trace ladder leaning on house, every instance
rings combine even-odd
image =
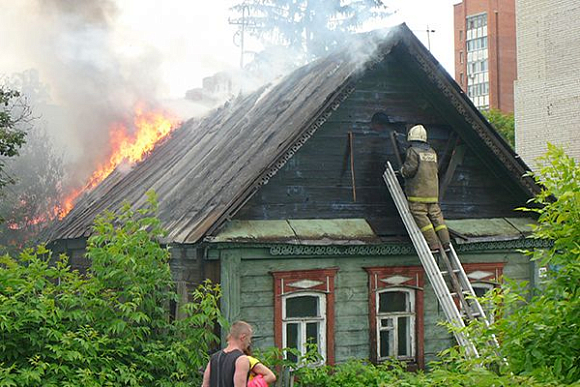
[[[482,307],[475,297],[475,293],[456,253],[452,245],[450,245],[449,257],[441,247],[441,260],[444,266],[442,271],[409,210],[406,198],[394,172],[391,164],[387,161],[387,167],[384,173],[383,177],[405,226],[436,295],[449,323],[455,328],[454,335],[459,345],[464,348],[467,356],[477,358],[479,354],[473,342],[461,328],[465,327],[467,322],[480,318],[488,327],[489,324]],[[492,346],[498,347],[497,341],[494,336]]]

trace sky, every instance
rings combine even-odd
[[[101,2],[111,4],[112,33],[107,38],[113,50],[127,60],[136,59],[132,64],[138,66],[140,56],[156,57],[156,71],[150,75],[158,77],[157,93],[163,98],[181,98],[188,89],[200,86],[203,78],[219,71],[236,68],[239,62],[239,48],[235,45],[233,36],[237,28],[228,23],[229,9],[236,1],[228,0],[124,0]],[[36,48],[45,37],[43,30],[50,29],[46,22],[35,23],[48,11],[46,6],[41,6],[41,0],[0,0],[0,34],[4,51],[0,57],[0,74],[9,74],[31,68],[39,69],[41,79],[48,83],[54,82],[49,78],[55,75],[43,70],[47,53],[40,53]],[[396,11],[391,17],[376,24],[378,28],[405,22],[423,43],[428,46],[426,29],[436,30],[429,35],[431,51],[449,73],[453,73],[453,4],[460,0],[385,0],[391,9]],[[59,0],[44,0],[45,2],[58,4]],[[79,4],[88,1],[78,0]],[[85,51],[82,55],[91,55]],[[260,47],[254,43],[253,48]]]
[[[202,79],[221,71],[239,69],[240,49],[233,40],[238,27],[229,23],[228,18],[233,16],[230,8],[240,0],[0,0],[0,83],[17,79],[24,91],[27,84],[29,93],[37,98],[31,104],[38,119],[33,126],[45,128],[56,150],[63,152],[65,161],[70,167],[70,180],[80,182],[87,178],[110,148],[111,129],[118,124],[131,128],[135,106],[144,106],[146,110],[163,107],[182,119],[203,115],[209,108],[184,99],[185,91],[202,86]],[[427,47],[427,29],[435,31],[429,35],[431,51],[449,72],[453,74],[453,4],[460,0],[384,0],[394,14],[386,19],[367,25],[365,29],[384,28],[405,22]],[[246,50],[259,51],[261,47],[258,41],[246,36]],[[251,58],[251,54],[245,57],[247,63]]]

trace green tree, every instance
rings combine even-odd
[[[504,113],[499,110],[495,109],[490,109],[492,110],[482,112],[487,119],[492,125],[513,148],[515,148],[515,134],[514,113]]]
[[[288,48],[297,53],[304,53],[307,60],[320,56],[343,40],[345,35],[353,32],[365,22],[373,18],[387,16],[385,1],[380,0],[245,0],[231,8],[236,14],[235,23],[244,23],[247,31],[259,38],[267,45],[281,45]]]
[[[17,260],[3,255],[0,267],[0,386],[188,386],[202,384],[199,369],[207,364],[209,348],[219,340],[213,333],[217,321],[223,322],[218,305],[219,287],[207,282],[193,293],[193,302],[182,306],[187,318],[175,322],[169,319],[168,304],[177,299],[168,263],[170,250],[159,245],[158,240],[164,233],[155,217],[151,216],[157,207],[154,195],[149,193],[149,207],[135,211],[126,205],[118,216],[108,212],[95,221],[94,234],[88,241],[87,254],[92,264],[86,275],[70,269],[65,255],[54,259],[46,249],[26,250]]]
[[[62,194],[62,185],[65,177],[62,155],[55,152],[53,143],[46,130],[47,122],[43,119],[39,118],[34,120],[34,128],[26,128],[26,143],[21,146],[17,155],[6,160],[4,168],[5,174],[12,178],[12,184],[4,189],[2,201],[0,201],[0,218],[4,220],[0,225],[0,245],[6,251],[19,251],[25,246],[31,246],[35,244],[37,235],[55,219],[61,206]],[[26,97],[27,104],[35,106],[35,111],[41,111],[49,102],[48,87],[40,82],[37,72],[32,69],[21,73],[13,75],[10,79],[10,88],[22,90],[22,95]]]
[[[5,159],[18,155],[19,148],[25,143],[26,132],[18,127],[20,123],[27,121],[30,117],[30,110],[27,106],[20,98],[20,93],[5,86],[0,85],[0,189],[14,181],[11,177],[4,173]]]

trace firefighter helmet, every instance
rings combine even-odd
[[[410,141],[416,141],[427,142],[427,134],[426,130],[423,125],[415,125],[409,130],[407,140]]]

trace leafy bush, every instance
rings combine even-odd
[[[467,371],[437,367],[427,373],[421,371],[414,373],[406,371],[404,364],[396,362],[391,362],[375,365],[361,361],[351,361],[332,367],[327,366],[315,368],[304,367],[296,370],[296,386],[301,387],[367,387],[371,386],[382,387],[410,387],[414,386],[433,387],[461,386],[466,387],[512,387],[519,386],[540,387],[557,386],[552,383],[541,383],[529,377],[525,377],[509,375],[500,376],[482,367],[476,367]]]
[[[156,242],[163,233],[157,219],[150,215],[156,210],[156,198],[149,193],[149,207],[135,212],[127,205],[118,216],[108,212],[95,221],[95,235],[88,240],[87,254],[92,266],[86,276],[71,269],[64,254],[55,259],[44,247],[24,251],[17,260],[4,255],[1,259],[0,283],[0,386],[185,386],[201,384],[199,369],[207,363],[208,348],[219,340],[213,333],[215,323],[223,320],[218,309],[219,287],[206,282],[193,293],[194,302],[183,306],[188,317],[179,321],[170,321],[168,311],[169,302],[177,299],[168,263],[169,251]]]
[[[534,237],[553,241],[553,246],[548,249],[539,249],[527,253],[541,265],[549,267],[547,277],[541,285],[541,293],[532,295],[521,292],[517,298],[511,301],[513,313],[498,322],[498,328],[502,333],[502,349],[509,358],[512,371],[519,373],[550,375],[566,383],[580,381],[580,169],[573,158],[565,154],[562,149],[549,144],[547,154],[541,159],[542,165],[534,176],[537,182],[543,185],[544,189],[533,201],[538,207],[527,208],[522,210],[535,212],[539,215],[538,224],[534,229]]]
[[[463,361],[461,351],[455,347],[444,352],[444,361],[447,367],[454,367],[467,371],[481,364],[495,367],[499,373],[509,374],[532,375],[541,380],[554,380],[560,383],[574,383],[580,380],[580,171],[574,159],[566,155],[562,149],[549,144],[547,155],[541,159],[542,163],[534,177],[544,188],[531,202],[531,206],[520,210],[538,213],[538,224],[534,226],[532,237],[551,241],[553,247],[526,252],[530,257],[541,265],[549,267],[547,276],[542,282],[539,289],[530,289],[527,282],[517,282],[505,278],[502,287],[489,294],[480,302],[495,306],[494,314],[500,317],[489,328],[480,322],[473,323],[465,329],[481,351],[481,359]],[[496,336],[501,344],[499,350],[487,344],[492,340]]]

